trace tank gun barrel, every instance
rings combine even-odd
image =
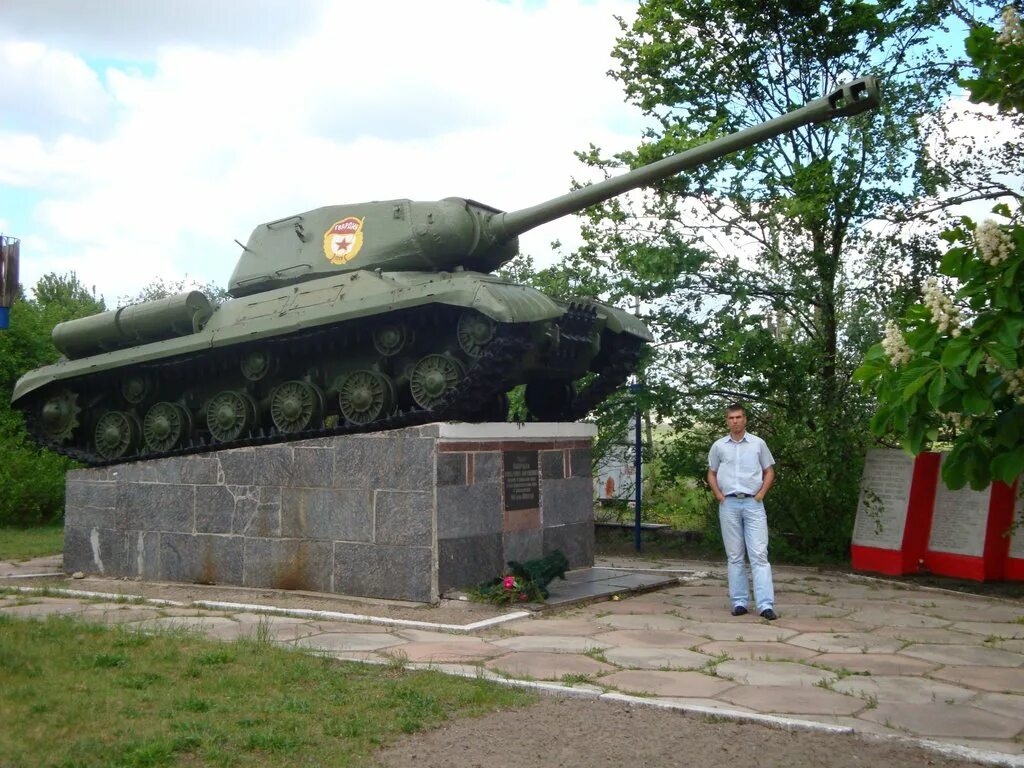
[[[875,108],[880,103],[878,80],[868,75],[839,86],[826,96],[816,99],[789,113],[638,168],[621,175],[575,190],[554,199],[523,209],[497,215],[489,222],[489,229],[496,239],[505,240],[566,215],[604,201],[636,188],[643,187],[805,125],[821,123],[840,117],[851,116]]]

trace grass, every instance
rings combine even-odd
[[[526,705],[535,699],[531,694],[480,680],[457,678],[430,671],[410,672],[395,665],[375,666],[340,662],[256,639],[223,644],[181,632],[150,635],[53,616],[45,622],[0,618],[0,766],[24,768],[39,766],[132,768],[170,766],[312,766],[369,764],[374,751],[404,734],[432,728],[449,719]]]
[[[55,525],[22,528],[8,527],[0,527],[0,561],[14,562],[27,560],[41,556],[59,554],[63,551],[63,523]]]

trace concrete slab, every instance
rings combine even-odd
[[[1003,639],[1024,639],[1024,624],[999,622],[957,622],[951,626],[955,629],[972,634]]]
[[[699,707],[709,709],[718,709],[730,712],[753,713],[753,711],[745,707],[711,698],[681,697],[658,697],[659,701],[675,704],[681,707]]]
[[[86,603],[76,602],[38,602],[28,604],[0,606],[0,615],[20,618],[41,620],[51,616],[68,616],[80,614],[88,607]]]
[[[710,698],[715,697],[737,686],[734,682],[697,672],[681,671],[659,671],[631,670],[618,672],[602,677],[600,682],[604,685],[611,686],[621,691],[642,695],[697,698]]]
[[[443,663],[467,663],[492,658],[506,652],[482,640],[472,638],[470,642],[459,642],[455,641],[441,642],[414,642],[393,646],[388,649],[390,654],[403,655],[409,662]]]
[[[784,641],[799,634],[797,631],[780,626],[775,622],[770,623],[757,618],[751,618],[749,614],[741,618],[745,621],[715,623],[707,622],[693,625],[688,628],[688,632],[704,636],[711,640],[741,641],[770,641],[779,642]]]
[[[603,658],[612,663],[621,667],[653,670],[662,669],[700,669],[712,661],[712,657],[692,651],[678,648],[650,647],[631,647],[627,646],[610,648],[603,652]]]
[[[339,652],[362,651],[374,651],[403,644],[404,640],[387,634],[375,633],[327,633],[298,638],[290,643],[294,646],[335,653]]]
[[[827,683],[838,679],[838,675],[833,672],[794,662],[778,662],[743,660],[731,660],[716,665],[716,672],[718,676],[751,686],[783,686],[796,688]]]
[[[699,646],[697,650],[711,656],[727,656],[732,659],[775,660],[798,661],[818,656],[815,651],[782,643],[713,641]]]
[[[866,705],[864,701],[859,699],[812,686],[800,688],[781,686],[739,686],[720,695],[720,699],[746,707],[762,713],[787,714],[807,714],[850,715],[863,709]]]
[[[605,630],[604,625],[596,625],[591,621],[580,619],[557,618],[551,619],[541,616],[504,623],[500,626],[505,631],[523,635],[542,635],[587,636]]]
[[[846,619],[838,618],[792,618],[788,613],[777,621],[775,625],[791,629],[799,633],[825,633],[834,634],[838,633],[862,631],[862,626]]]
[[[620,629],[657,630],[683,630],[693,626],[692,622],[688,622],[671,615],[610,615],[597,617],[595,620],[598,625]]]
[[[808,604],[804,603],[790,604],[784,602],[776,595],[775,608],[783,619],[849,619],[852,612],[834,606],[819,604]]]
[[[874,630],[873,633],[882,636],[894,638],[909,643],[942,644],[970,644],[976,639],[968,633],[950,628],[922,628],[900,627],[881,627]]]
[[[501,639],[492,641],[495,646],[502,649],[502,652],[514,651],[527,652],[540,652],[580,654],[593,650],[601,650],[607,648],[608,644],[590,637],[547,635],[536,636],[524,635],[515,637]]]
[[[938,628],[948,626],[953,622],[948,620],[920,614],[890,610],[865,609],[853,612],[845,616],[848,620],[862,625],[867,628],[888,627],[911,627]]]
[[[90,606],[79,615],[83,620],[113,625],[140,622],[156,618],[160,615],[158,609],[150,609],[134,606],[130,607],[124,606],[118,608]]]
[[[1020,732],[1022,724],[1019,719],[996,714],[966,705],[938,703],[912,704],[902,703],[881,703],[876,707],[861,714],[862,718],[897,728],[918,736],[936,736],[993,739],[1010,739]]]
[[[852,716],[830,715],[822,715],[802,713],[799,719],[842,727],[852,728],[856,733],[890,737],[897,736],[906,737],[903,733],[893,728],[889,728],[882,724],[865,720]]]
[[[841,633],[805,633],[791,638],[787,641],[791,644],[825,653],[848,653],[852,652],[875,653],[893,653],[899,650],[904,644],[899,640],[862,632],[845,632]]]
[[[619,646],[655,648],[667,648],[688,649],[706,642],[705,638],[684,632],[665,630],[614,630],[594,635],[594,639],[604,643],[606,647]]]
[[[1024,695],[1024,669],[1018,668],[971,666],[947,666],[931,673],[932,677],[956,683],[983,691],[1019,694]]]
[[[582,655],[553,653],[515,652],[486,662],[486,667],[517,678],[548,680],[560,680],[567,676],[598,676],[615,670],[615,667]]]
[[[1000,667],[1019,667],[1024,665],[1024,656],[1008,651],[983,647],[979,645],[939,645],[917,644],[905,648],[901,653],[905,655],[930,661],[945,665],[970,665]]]
[[[971,702],[972,706],[994,713],[1018,718],[1020,722],[1024,723],[1024,696],[996,693],[981,693]]]
[[[923,675],[939,667],[936,663],[908,657],[898,654],[831,653],[816,656],[812,661],[816,664],[820,664],[832,669],[841,670],[871,675],[904,676]]]
[[[960,703],[977,696],[976,691],[950,684],[918,677],[853,675],[832,683],[833,690],[880,703],[898,702],[919,704],[932,703]]]

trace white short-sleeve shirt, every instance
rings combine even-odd
[[[755,494],[762,486],[764,470],[774,465],[775,462],[765,442],[747,431],[740,441],[735,441],[729,434],[714,443],[709,451],[708,462],[710,469],[716,472],[718,485],[724,496],[736,493]]]

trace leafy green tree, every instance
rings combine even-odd
[[[163,278],[157,278],[148,284],[138,293],[133,296],[123,296],[117,301],[118,306],[123,306],[142,303],[161,299],[188,291],[197,290],[203,293],[215,304],[221,303],[229,298],[227,290],[212,283],[201,284],[187,278],[176,280],[167,280]]]
[[[35,446],[26,433],[22,413],[11,409],[10,400],[16,380],[35,367],[55,362],[60,356],[51,339],[51,330],[57,323],[93,314],[105,310],[104,304],[84,287],[75,274],[64,275],[46,274],[38,281],[29,299],[21,292],[11,309],[10,328],[0,333],[0,452],[5,458],[0,464],[0,524],[36,524],[60,518],[64,501],[64,473],[73,463],[67,459]]]
[[[949,93],[956,59],[940,33],[951,9],[942,2],[834,0],[828,3],[746,3],[733,0],[647,0],[612,52],[620,64],[613,74],[652,124],[640,148],[608,158],[592,147],[580,157],[608,174],[621,167],[634,167],[784,113],[856,75],[878,74],[883,82],[883,107],[877,112],[793,131],[662,183],[651,192],[591,209],[583,255],[612,301],[641,304],[660,341],[659,354],[646,376],[659,400],[652,405],[675,424],[684,448],[675,469],[691,472],[705,461],[708,433],[720,431],[722,404],[739,399],[751,405],[751,429],[769,441],[781,466],[770,518],[780,544],[796,552],[841,555],[848,547],[872,402],[852,382],[852,371],[878,336],[887,301],[913,292],[914,285],[894,287],[906,277],[890,269],[893,260],[905,258],[901,240],[877,235],[880,221],[912,215],[914,203],[936,188],[922,116],[938,113]],[[915,269],[927,275],[938,256],[934,249],[922,248]]]
[[[942,235],[949,245],[938,270],[947,280],[932,278],[926,284],[923,298],[888,326],[885,339],[870,350],[856,375],[876,392],[880,405],[871,425],[878,435],[895,434],[914,455],[937,441],[952,444],[941,475],[950,488],[985,488],[993,479],[1011,483],[1024,471],[1024,226],[1019,203],[1014,210],[1002,203],[993,211],[1010,222],[1004,226],[991,219],[977,225],[968,217]],[[1017,12],[1010,7],[1003,13],[1003,31],[997,34],[989,25],[972,29],[966,47],[979,74],[965,82],[975,101],[992,103],[1019,127],[1024,98],[1024,32]]]

